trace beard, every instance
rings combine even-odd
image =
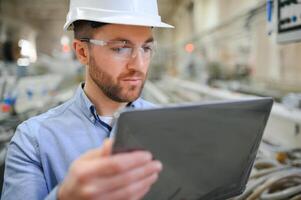
[[[89,69],[88,71],[89,75],[93,81],[102,92],[109,98],[114,101],[122,103],[131,102],[132,102],[139,98],[140,96],[145,83],[146,78],[145,74],[139,71],[135,70],[129,70],[128,72],[120,74],[116,79],[114,82],[114,78],[110,75],[98,67],[93,56],[90,57]],[[121,80],[126,78],[130,78],[133,77],[138,77],[142,80],[140,85],[132,85],[122,84]]]

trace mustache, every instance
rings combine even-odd
[[[123,79],[128,78],[134,77],[144,79],[146,75],[142,72],[140,71],[132,71],[130,72],[121,74],[119,77],[119,80]]]

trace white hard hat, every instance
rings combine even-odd
[[[78,20],[85,20],[99,22],[116,24],[135,25],[152,27],[156,27],[173,28],[173,26],[162,22],[158,12],[157,0],[70,0],[70,9],[64,26],[64,30],[72,30],[72,23]]]

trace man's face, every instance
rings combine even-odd
[[[111,99],[117,102],[131,102],[137,99],[140,95],[146,79],[150,60],[147,53],[149,51],[148,46],[153,40],[151,28],[146,27],[119,25],[105,25],[97,30],[93,37],[93,39],[108,41],[108,45],[100,46],[89,44],[89,58],[87,79],[89,79],[95,83],[101,92]],[[134,48],[133,54],[130,56],[123,56],[128,52],[131,47],[143,47],[141,48]],[[125,48],[120,48],[120,41],[126,41]]]

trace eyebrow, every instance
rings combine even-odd
[[[124,41],[131,44],[135,44],[133,42],[125,38],[117,37],[119,38],[115,38],[109,41]],[[152,37],[148,38],[148,39],[144,41],[144,44],[152,42],[154,42],[154,38]]]

